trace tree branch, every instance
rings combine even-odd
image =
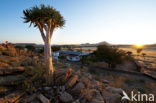
[[[50,32],[49,30],[50,34],[50,39],[52,38],[53,32],[55,28],[53,23],[52,25],[53,22],[51,18],[49,21]]]
[[[39,29],[43,40],[45,42],[46,41],[46,37],[44,33],[43,28],[40,24],[41,23],[37,23]]]
[[[48,29],[48,27],[44,24],[43,23],[43,27],[45,30],[46,32]]]

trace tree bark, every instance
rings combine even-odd
[[[53,81],[54,68],[52,62],[52,57],[51,44],[51,40],[52,34],[54,29],[51,29],[51,25],[48,26],[50,27],[46,27],[45,25],[38,24],[39,29],[45,45],[44,46],[44,52],[45,60],[46,72],[47,82],[50,83],[51,81],[52,79]],[[44,27],[44,31],[43,29]],[[45,33],[44,32],[45,29]],[[46,33],[46,35],[44,34]]]
[[[52,56],[51,47],[51,43],[50,45],[51,41],[50,38],[46,38],[48,39],[45,41],[44,51],[45,57],[46,71],[48,74],[49,75],[53,75],[54,71],[54,68],[52,62]]]

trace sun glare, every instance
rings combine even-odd
[[[144,47],[143,46],[143,44],[135,44],[135,47],[140,48]]]

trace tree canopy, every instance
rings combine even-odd
[[[30,22],[30,27],[32,23],[33,24],[34,24],[35,27],[39,25],[42,27],[46,27],[46,26],[50,25],[55,28],[58,27],[62,27],[65,23],[65,21],[61,15],[59,11],[58,11],[52,7],[50,6],[46,6],[42,4],[40,7],[36,6],[31,8],[32,9],[27,9],[23,11],[24,15],[24,17],[23,17],[25,21],[23,22],[26,23]]]

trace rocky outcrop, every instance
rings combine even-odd
[[[0,74],[1,76],[6,75],[11,75],[24,72],[25,68],[23,67],[11,67],[13,68],[9,67],[11,68],[0,68]]]
[[[93,79],[91,74],[87,73],[83,73],[79,72],[75,73],[72,73],[72,69],[67,69],[69,70],[64,70],[56,71],[55,74],[55,82],[53,85],[45,87],[41,87],[36,90],[35,93],[31,94],[26,94],[20,101],[20,103],[121,103],[121,98],[123,94],[122,93],[122,89],[119,88],[119,89],[111,87],[110,87],[108,83],[107,82],[107,86],[104,85],[105,82],[101,82]]]
[[[13,92],[6,96],[2,98],[0,98],[0,103],[14,103],[18,101],[21,97],[21,95],[22,97],[24,93],[18,91],[14,91],[16,92]]]
[[[0,86],[3,85],[15,85],[18,81],[18,83],[22,81],[23,79],[24,81],[24,76],[20,75],[16,75],[18,76],[8,76],[0,78]]]

